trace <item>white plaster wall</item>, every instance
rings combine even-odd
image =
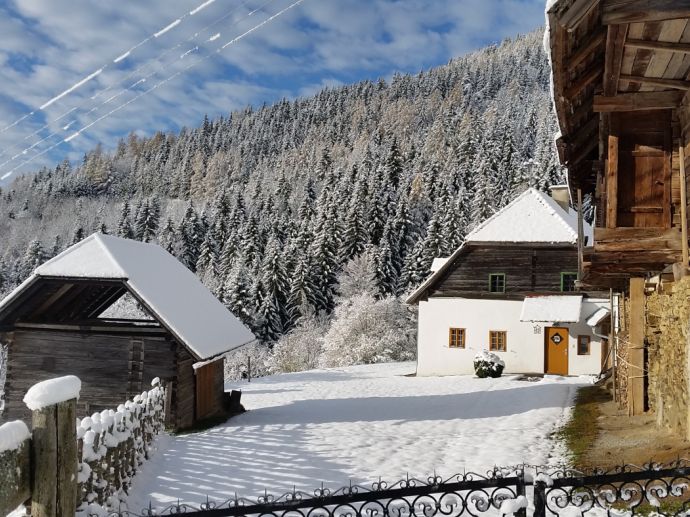
[[[497,353],[506,363],[505,373],[544,373],[544,328],[554,322],[520,322],[522,300],[493,300],[462,298],[432,298],[419,303],[418,361],[417,375],[445,375],[474,374],[473,359],[476,353],[489,347],[489,330],[507,330],[507,351]],[[569,374],[574,375],[599,373],[601,360],[601,341],[592,334],[592,330],[585,321],[597,308],[608,305],[607,301],[583,302],[581,323],[556,325],[569,328]],[[448,347],[448,334],[451,327],[466,328],[466,349]],[[578,334],[591,336],[590,354],[586,356],[577,356],[577,338]],[[538,334],[533,331],[536,324],[542,331]]]

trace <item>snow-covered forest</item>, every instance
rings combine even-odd
[[[433,258],[450,254],[471,228],[528,186],[542,189],[563,179],[552,142],[556,127],[549,94],[549,67],[538,31],[452,60],[449,64],[414,75],[396,75],[388,81],[378,80],[325,89],[313,96],[245,109],[180,132],[122,139],[91,150],[78,165],[66,162],[18,178],[0,192],[0,294],[10,291],[39,264],[95,230],[161,244],[197,274],[225,304],[266,342],[275,342],[301,322],[294,332],[333,334],[331,341],[318,344],[320,361],[336,365],[346,360],[332,349],[342,342],[351,361],[369,362],[378,354],[363,344],[358,352],[336,322],[356,319],[363,306],[389,304],[375,309],[397,323],[410,316],[397,297],[423,281]],[[289,361],[311,364],[309,357],[291,358],[284,338],[276,348]],[[407,345],[392,343],[390,354],[408,357]],[[389,331],[382,328],[375,339],[391,342]],[[342,273],[345,266],[357,274]]]

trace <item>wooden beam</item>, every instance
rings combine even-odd
[[[569,56],[566,61],[566,69],[573,69],[588,57],[603,44],[606,38],[607,31],[604,29],[599,29],[591,34],[580,46],[580,47]]]
[[[607,201],[606,224],[608,228],[613,228],[617,227],[617,209],[618,165],[618,148],[619,144],[618,129],[618,125],[617,121],[612,120],[611,127],[611,131],[608,138],[608,156],[606,176],[606,197]]]
[[[625,42],[625,47],[657,51],[662,51],[675,52],[685,54],[690,54],[690,44],[686,43],[679,43],[659,41],[648,41],[636,39],[630,39]]]
[[[690,18],[690,0],[601,0],[601,22],[606,25],[625,23],[657,21],[685,18]]]
[[[607,31],[605,58],[604,65],[604,77],[603,81],[604,95],[611,96],[617,93],[623,58],[625,47],[625,41],[627,36],[628,28],[628,24],[610,25]]]
[[[599,95],[594,95],[593,112],[621,112],[645,110],[660,109],[674,109],[678,107],[682,101],[684,95],[683,91],[677,90],[672,91],[650,92],[643,92],[621,93],[613,96]]]
[[[679,150],[679,160],[680,164],[679,168],[680,182],[681,220],[681,240],[683,263],[684,267],[688,267],[689,263],[688,236],[687,205],[687,190],[686,175],[684,151],[684,146],[682,141]]]
[[[653,86],[671,88],[686,91],[690,90],[690,81],[660,78],[650,78],[641,76],[625,75],[621,75],[619,80],[624,81]]]
[[[589,69],[574,81],[572,82],[571,86],[566,89],[564,93],[565,98],[571,99],[580,93],[585,88],[597,79],[603,72],[602,67],[596,63],[591,65]]]
[[[644,367],[645,310],[645,296],[644,291],[645,279],[641,277],[630,278],[630,318],[628,352],[628,367],[627,371],[628,383],[628,411],[630,415],[638,415],[644,413],[645,409],[644,405],[645,395],[644,388],[646,373]]]
[[[559,24],[569,32],[573,32],[582,22],[587,16],[598,4],[600,0],[575,0],[572,4],[566,11],[562,13],[558,20]]]

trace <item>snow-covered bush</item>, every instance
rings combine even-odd
[[[345,366],[359,364],[412,360],[416,355],[415,323],[411,313],[400,299],[395,297],[386,297],[377,301],[371,294],[364,293],[343,300],[336,306],[330,328],[324,337],[324,345],[320,365],[324,367]]]
[[[372,249],[368,249],[349,260],[345,265],[337,278],[338,284],[338,291],[341,298],[345,299],[365,293],[374,296],[378,295],[379,291],[376,274],[376,270],[375,257]]]
[[[477,377],[482,378],[490,377],[495,378],[500,377],[506,364],[495,354],[483,349],[483,351],[474,356],[474,367]]]
[[[265,376],[270,374],[270,367],[271,351],[268,345],[260,344],[252,344],[230,352],[225,357],[225,379],[233,381],[245,379],[250,375],[253,378]],[[249,373],[248,366],[252,369]]]
[[[317,314],[310,308],[298,322],[296,327],[287,334],[280,338],[273,348],[273,352],[269,361],[271,372],[276,373],[288,373],[302,371],[317,368],[322,351],[324,338],[328,328],[328,318],[323,314]]]

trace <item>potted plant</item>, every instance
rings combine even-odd
[[[505,365],[504,361],[497,355],[484,349],[483,351],[474,356],[474,367],[477,377],[482,378],[490,377],[492,378],[496,378],[500,377],[504,369]]]

